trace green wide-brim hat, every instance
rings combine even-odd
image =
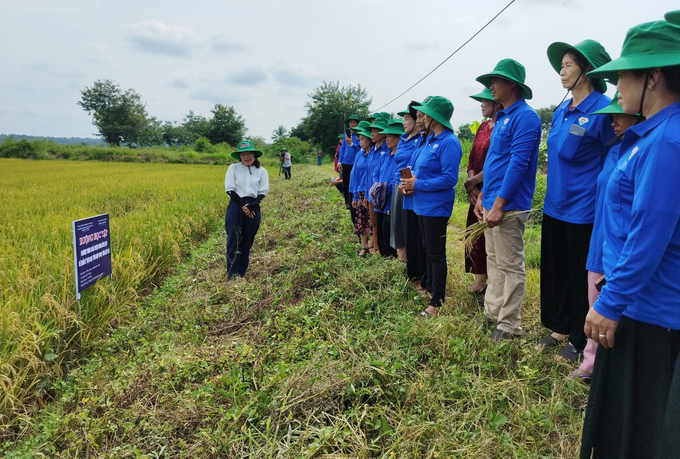
[[[598,41],[587,39],[575,45],[571,45],[563,42],[557,42],[553,43],[548,47],[547,52],[548,58],[552,66],[558,74],[560,74],[563,56],[568,51],[572,51],[577,53],[584,57],[587,62],[595,69],[596,69],[609,62],[611,62],[611,58],[603,46]],[[604,79],[592,78],[593,84],[596,90],[601,93],[605,93],[607,88]]]
[[[386,127],[379,133],[387,135],[387,134],[398,135],[400,136],[405,133],[402,120],[393,119],[388,122]]]
[[[337,137],[337,139],[342,139],[346,136],[343,134],[339,134]]]
[[[386,119],[381,116],[377,118],[376,119],[374,123],[369,123],[364,129],[370,132],[370,130],[375,128],[376,129],[382,130],[386,128],[388,123],[389,119]]]
[[[622,114],[626,114],[623,110],[618,103],[618,98],[619,92],[617,91],[611,101],[609,105],[601,109],[594,112],[590,113],[590,115],[603,115]],[[639,114],[630,116],[640,116]]]
[[[415,119],[415,106],[421,105],[421,102],[416,101],[412,100],[408,105],[406,110],[398,112],[397,115],[402,116],[402,117],[407,114],[411,116]]]
[[[345,121],[345,127],[348,128],[349,128],[349,123],[352,119],[353,120],[361,121],[357,115],[351,114]]]
[[[498,62],[498,63],[492,72],[480,76],[476,78],[476,81],[482,83],[485,87],[490,88],[492,77],[497,77],[512,81],[518,84],[522,90],[521,94],[523,98],[528,100],[532,98],[532,90],[524,83],[526,78],[526,72],[524,66],[518,62],[512,59],[507,58]]]
[[[371,139],[371,132],[370,132],[366,130],[362,130],[358,132],[357,131],[357,136],[364,136],[370,139]]]
[[[253,142],[249,140],[245,140],[239,143],[238,150],[232,153],[231,155],[235,160],[240,161],[240,153],[247,152],[252,152],[255,154],[255,158],[262,156],[262,152],[254,148]]]
[[[356,133],[366,129],[370,124],[368,121],[360,121],[358,125],[355,127],[350,129]]]
[[[416,111],[419,111],[429,116],[447,128],[453,130],[450,120],[454,110],[453,105],[449,99],[441,96],[434,96],[420,105],[415,107]]]
[[[676,11],[667,12],[664,16],[666,21],[678,25],[680,25],[680,10],[674,10]]]
[[[474,95],[468,96],[471,98],[479,102],[481,102],[485,100],[490,100],[488,101],[496,102],[495,101],[491,92],[489,88],[484,88],[484,90],[480,93]]]
[[[605,78],[611,81],[618,81],[618,71],[639,70],[680,65],[680,26],[667,21],[663,20],[640,24],[628,30],[623,45],[620,57],[588,73],[589,78]]]

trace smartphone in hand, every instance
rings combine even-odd
[[[408,167],[407,167],[400,170],[401,178],[403,179],[407,179],[412,177],[411,169]]]

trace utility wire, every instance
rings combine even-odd
[[[380,107],[374,110],[376,112],[389,105],[407,93],[437,70],[440,67],[477,36],[499,16],[509,7],[517,0],[511,0],[508,4],[471,37],[466,41],[445,59],[433,69],[423,77],[399,95],[387,103]]]

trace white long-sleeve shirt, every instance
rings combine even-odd
[[[226,173],[225,180],[225,192],[235,191],[241,197],[248,197],[255,198],[259,195],[267,195],[269,188],[269,184],[268,171],[262,166],[258,168],[254,166],[247,167],[240,162],[230,165]]]

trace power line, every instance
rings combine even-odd
[[[517,0],[512,0],[502,9],[490,20],[480,29],[445,59],[433,69],[423,77],[399,95],[387,103],[380,107],[374,110],[376,112],[389,105],[407,93],[433,73],[446,62],[465,46],[470,42],[478,35],[488,26],[509,7]]]

